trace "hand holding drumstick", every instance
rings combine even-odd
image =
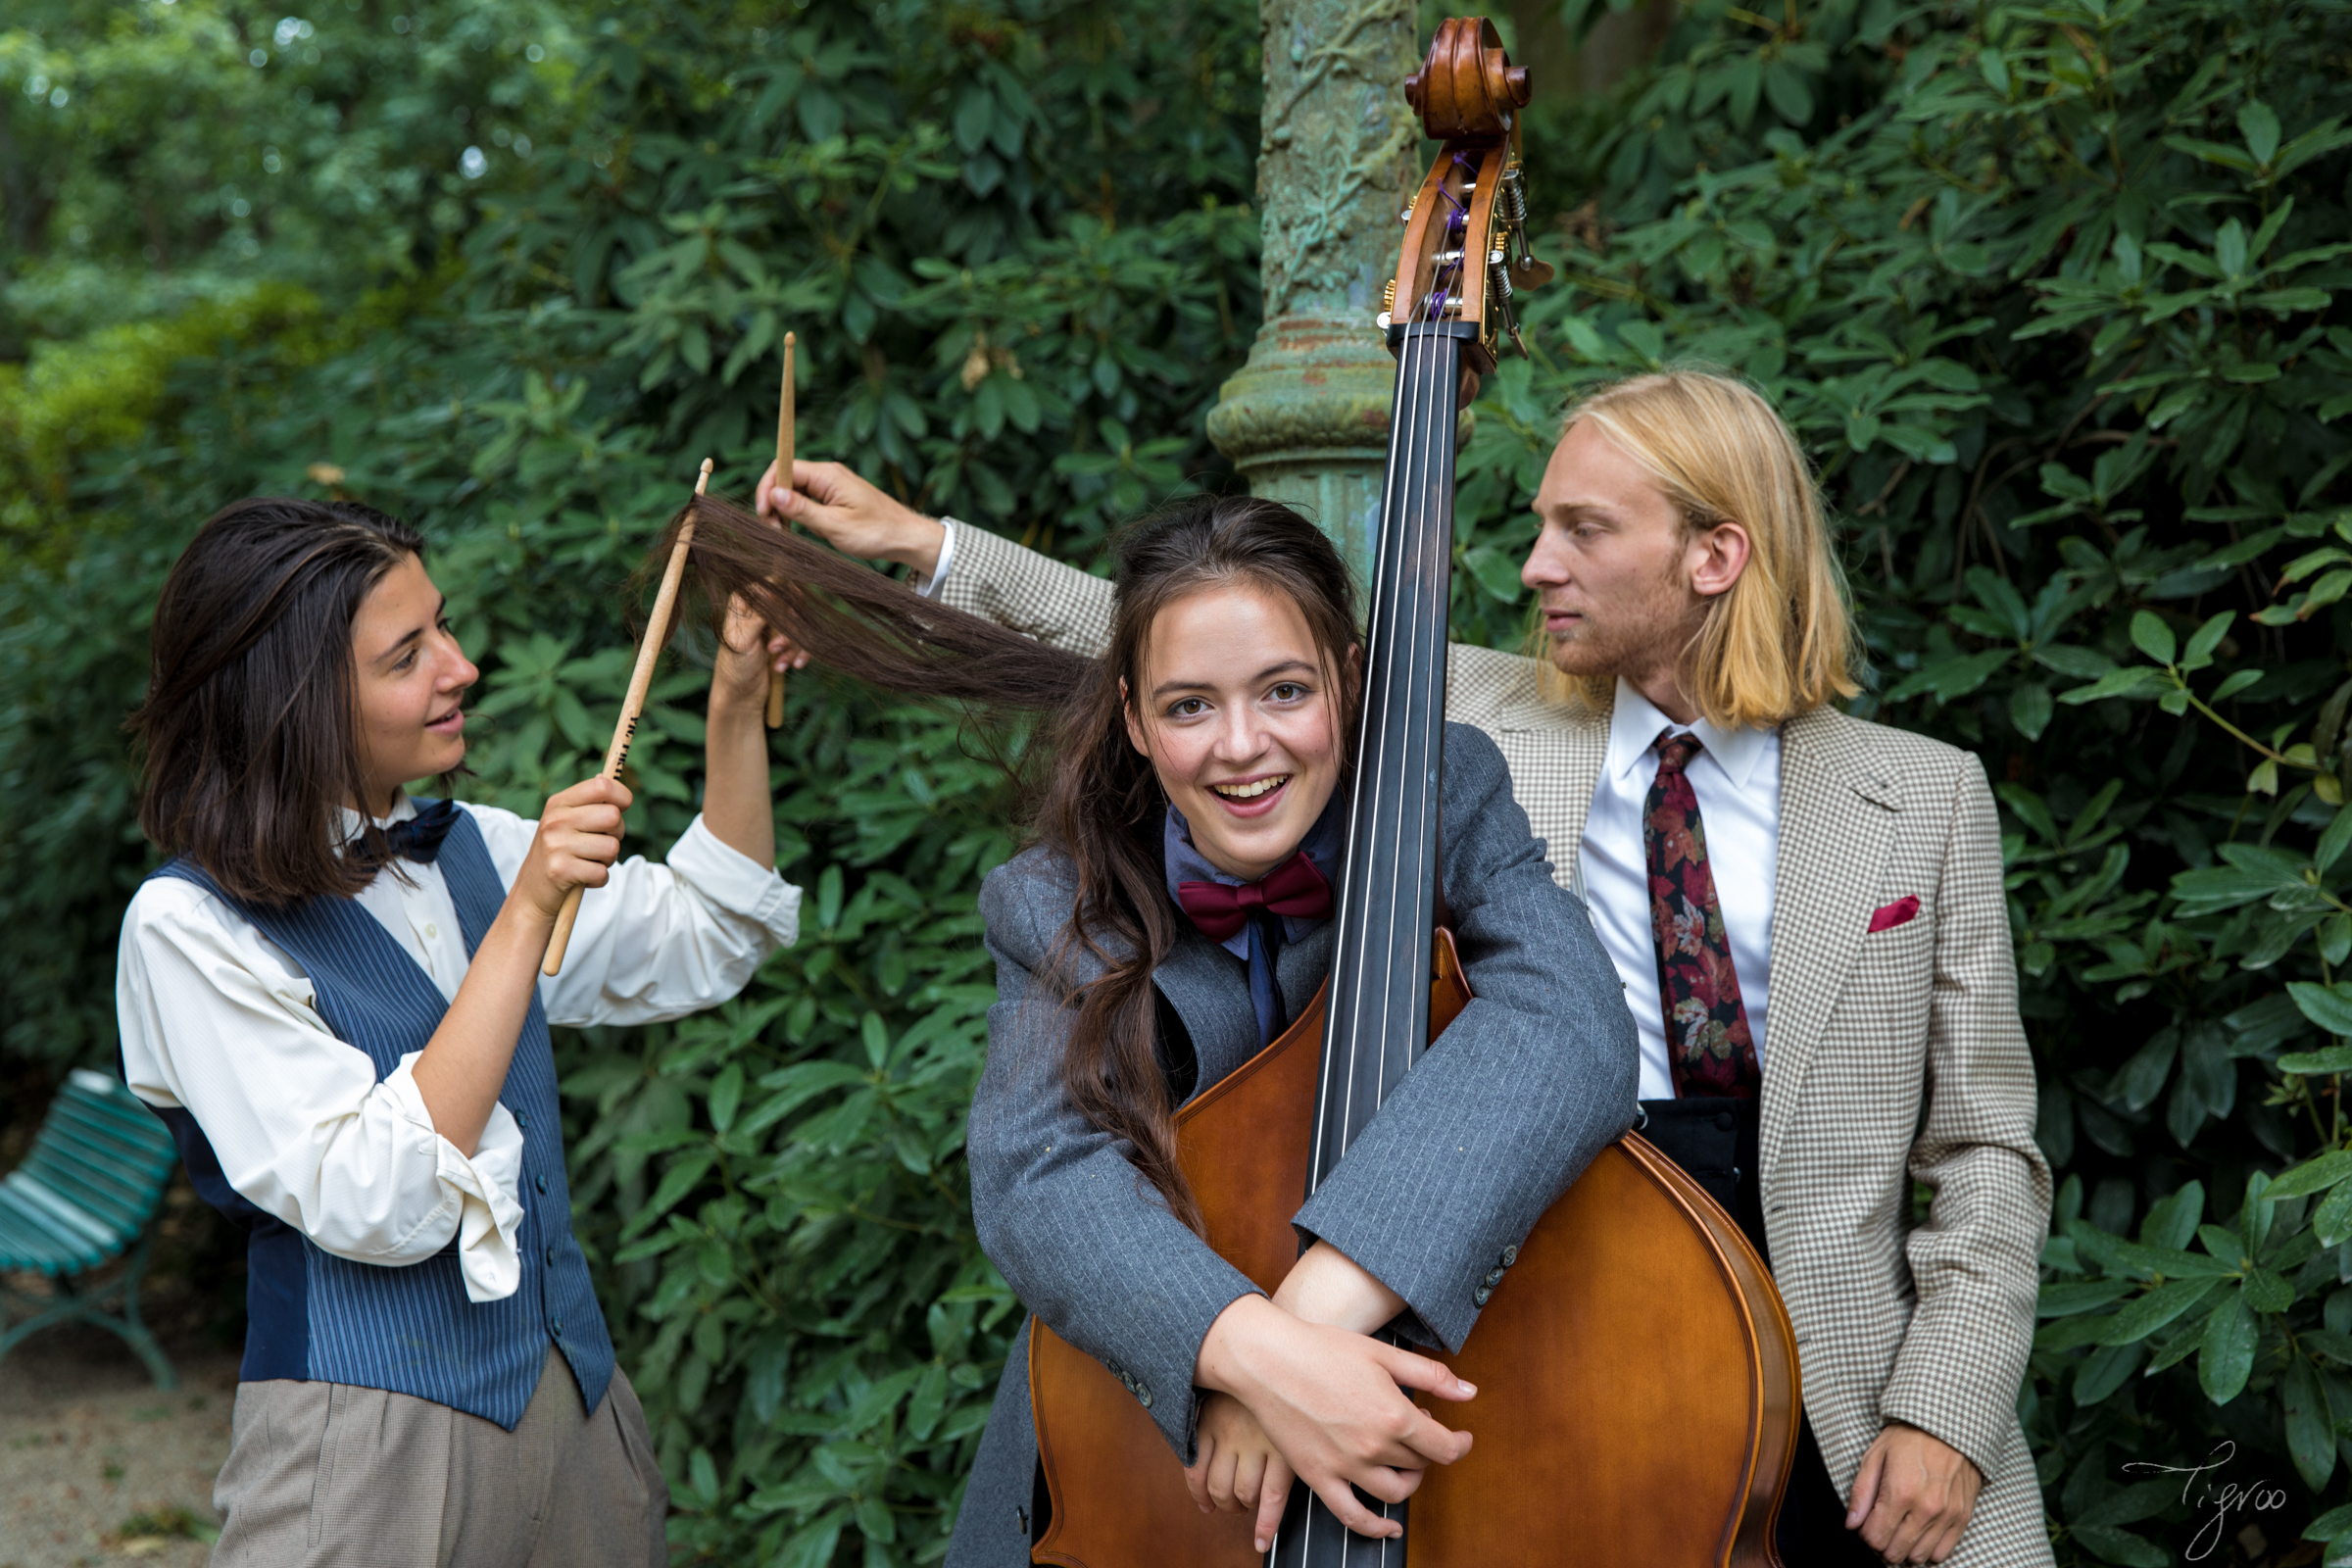
[[[637,663],[628,676],[628,694],[621,702],[621,721],[614,725],[598,778],[617,778],[637,733],[637,720],[645,716],[645,695],[654,682],[654,665],[661,663],[661,651],[670,640],[670,621],[677,611],[677,585],[687,569],[687,553],[694,548],[694,514],[688,514],[670,546],[670,558],[661,573],[661,588],[654,593],[654,612],[645,625],[645,635],[637,644]],[[555,919],[555,930],[548,938],[548,954],[538,970],[550,977],[562,972],[587,884],[573,884]],[[732,648],[741,634],[739,607],[728,607],[727,641]],[[704,459],[704,466],[694,480],[694,495],[701,496],[710,485],[710,459]]]

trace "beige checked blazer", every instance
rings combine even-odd
[[[1886,1421],[1902,1421],[1936,1435],[1975,1462],[1987,1480],[1951,1568],[2012,1568],[2052,1562],[2039,1487],[2015,1410],[2035,1318],[2038,1256],[2052,1199],[2048,1167],[2034,1141],[2036,1085],[2018,1011],[1995,812],[1981,764],[1972,754],[1822,708],[1785,724],[1771,992],[1761,1102],[1761,1180],[1774,1273],[1796,1331],[1806,1411],[1841,1496]],[[1573,887],[1584,823],[1607,750],[1608,716],[1544,699],[1531,659],[1455,644],[1449,665],[1448,717],[1483,728],[1498,743],[1535,832],[1551,846],[1555,879]],[[941,601],[1078,652],[1100,654],[1110,624],[1110,583],[959,522]],[[1911,895],[1920,901],[1917,917],[1873,934],[1872,914]],[[1935,1195],[1925,1223],[1911,1225],[1913,1180]]]

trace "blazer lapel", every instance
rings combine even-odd
[[[1337,920],[1327,919],[1295,943],[1285,944],[1278,956],[1276,967],[1278,985],[1283,995],[1287,1016],[1295,1021],[1308,1005],[1329,973],[1336,951]]]
[[[1809,1062],[1860,951],[1901,801],[1896,775],[1868,748],[1864,726],[1825,706],[1785,724],[1782,739],[1782,783],[1771,948],[1772,966],[1761,1111],[1761,1172],[1769,1185]]]
[[[1563,848],[1554,848],[1551,854],[1569,856],[1573,885],[1582,898],[1581,842],[1601,770],[1605,762],[1610,730],[1607,712],[1578,715],[1581,721],[1563,726],[1559,731],[1567,797]]]
[[[1545,842],[1547,857],[1564,884],[1582,898],[1581,842],[1609,740],[1609,712],[1557,704],[1538,705],[1514,703],[1480,718],[1502,752],[1511,774],[1514,796],[1528,816],[1533,833]]]
[[[1154,983],[1175,1008],[1191,1038],[1199,1066],[1197,1088],[1204,1089],[1217,1082],[1256,1052],[1257,1024],[1249,995],[1245,967],[1229,953],[1209,941],[1186,920],[1180,920],[1175,946],[1153,974]]]

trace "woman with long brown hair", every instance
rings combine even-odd
[[[1395,1534],[1353,1493],[1398,1501],[1470,1442],[1414,1406],[1406,1390],[1461,1401],[1475,1395],[1441,1363],[1372,1338],[1388,1324],[1418,1344],[1458,1348],[1530,1227],[1593,1155],[1634,1118],[1634,1031],[1583,906],[1555,885],[1491,740],[1449,725],[1444,762],[1443,888],[1475,999],[1293,1220],[1306,1249],[1271,1299],[1207,1247],[1175,1147],[1174,1112],[1269,1045],[1308,1004],[1329,970],[1361,658],[1349,576],[1325,536],[1292,510],[1263,500],[1196,501],[1135,526],[1115,546],[1117,604],[1107,652],[1086,660],[927,601],[911,589],[711,500],[697,504],[697,560],[713,592],[740,595],[818,660],[885,688],[992,707],[1043,710],[1052,725],[1033,847],[988,876],[980,902],[1001,989],[968,1135],[974,1219],[984,1248],[1025,1304],[1062,1337],[1104,1362],[1158,1423],[1202,1506],[1254,1511],[1260,1543],[1270,1539],[1295,1476],[1363,1534]],[[1015,1345],[963,1499],[948,1560],[956,1568],[1023,1563],[1046,1524],[1025,1376],[1027,1331]]]

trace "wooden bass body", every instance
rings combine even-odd
[[[1440,1421],[1478,1437],[1467,1458],[1430,1471],[1409,1504],[1411,1568],[1779,1568],[1771,1532],[1796,1439],[1800,1394],[1792,1327],[1765,1268],[1735,1221],[1692,1181],[1639,1136],[1629,1134],[1602,1152],[1531,1232],[1461,1353],[1445,1359],[1481,1391],[1471,1403],[1435,1406]],[[1074,1568],[1257,1568],[1248,1513],[1202,1515],[1191,1500],[1180,1465],[1147,1412],[1102,1364],[1033,1320],[1028,1376],[1052,1520],[1032,1558]],[[1299,1253],[1289,1218],[1304,1196],[1324,1014],[1321,995],[1282,1037],[1184,1108],[1178,1115],[1180,1158],[1201,1205],[1210,1246],[1264,1290],[1275,1290]],[[1433,1038],[1470,997],[1449,933],[1439,932],[1433,994]]]

